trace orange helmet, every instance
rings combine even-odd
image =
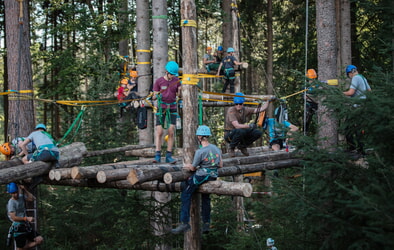
[[[307,77],[311,79],[315,79],[317,78],[317,74],[315,70],[313,69],[308,69],[306,76]]]
[[[124,84],[127,85],[128,83],[128,79],[127,78],[123,78],[120,83],[120,84]]]
[[[11,144],[8,142],[5,143],[0,146],[0,152],[5,155],[10,155],[11,153]]]
[[[131,71],[130,72],[130,77],[137,78],[138,76],[138,72],[133,70]]]
[[[206,48],[207,52],[208,50],[212,50],[212,47],[207,46],[209,47]]]

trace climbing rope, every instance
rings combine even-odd
[[[70,144],[70,143],[65,144],[63,142],[68,135],[69,135],[76,124],[78,121],[78,125],[75,130],[73,135],[69,141],[71,142],[75,137],[76,136],[81,125],[83,120],[82,118],[85,110],[86,110],[86,107],[84,106],[82,106],[81,110],[71,125],[67,131],[64,135],[56,144],[58,146],[62,144],[64,144],[63,146]]]

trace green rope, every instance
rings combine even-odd
[[[198,115],[199,121],[199,125],[203,125],[203,111],[202,96],[203,95],[199,94],[198,105],[199,111]]]
[[[72,137],[69,141],[71,142],[75,137],[76,136],[79,129],[81,125],[83,120],[82,119],[84,112],[86,108],[87,107],[83,106],[82,105],[81,110],[74,121],[73,122],[65,134],[59,141],[56,145],[58,146],[58,145],[62,144],[65,139],[71,132],[73,128],[77,122],[79,120],[77,128],[76,128]],[[68,143],[63,146],[65,146],[71,143]]]

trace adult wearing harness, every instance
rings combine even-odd
[[[11,196],[8,202],[7,207],[7,213],[9,218],[12,222],[12,224],[9,232],[11,232],[15,240],[17,249],[29,249],[41,244],[43,241],[43,237],[36,233],[34,229],[30,227],[28,223],[34,222],[34,217],[28,217],[26,214],[25,204],[25,200],[30,202],[34,200],[34,197],[22,184],[19,189],[23,192],[19,193],[18,187],[16,183],[9,183],[7,186],[7,191]]]
[[[166,158],[167,163],[175,164],[176,160],[172,158],[172,151],[175,139],[174,137],[175,133],[175,129],[177,114],[177,106],[176,99],[181,93],[181,84],[178,78],[178,73],[179,67],[177,63],[173,61],[169,61],[165,66],[166,72],[164,76],[157,79],[154,84],[153,88],[154,94],[154,99],[158,99],[156,118],[156,128],[155,139],[156,151],[155,156],[154,163],[161,163],[161,147],[163,142],[163,138],[162,140],[164,130],[163,127],[165,124],[167,118],[167,124],[170,124],[168,130],[168,136]]]
[[[299,128],[288,121],[287,108],[283,105],[275,109],[275,118],[268,118],[268,129],[270,140],[270,146],[273,151],[278,151],[284,148],[284,144],[288,145],[288,143],[291,139],[290,136],[299,130]]]
[[[234,106],[230,107],[227,112],[225,126],[225,133],[224,138],[230,145],[230,150],[229,152],[231,157],[235,157],[235,149],[236,147],[241,151],[243,155],[248,156],[249,154],[246,148],[262,136],[262,131],[258,130],[255,123],[247,124],[250,120],[252,115],[258,113],[262,112],[267,109],[269,102],[267,102],[259,108],[246,107],[244,106],[245,98],[243,93],[237,92],[233,100]]]
[[[345,70],[348,77],[351,78],[351,83],[350,87],[348,91],[343,92],[343,94],[352,98],[366,99],[366,92],[371,91],[371,87],[370,87],[366,78],[359,73],[357,67],[353,65],[348,65]],[[358,150],[358,153],[364,154],[364,145],[362,141],[363,134],[362,129],[358,125],[348,121],[348,123],[345,134],[346,139],[348,146],[348,151]],[[359,107],[357,104],[355,107]]]
[[[172,230],[172,233],[176,234],[190,230],[189,219],[190,221],[190,208],[192,195],[200,185],[207,181],[216,180],[218,176],[217,168],[223,167],[221,150],[216,146],[209,143],[209,137],[212,135],[209,127],[201,124],[196,131],[196,135],[201,148],[196,151],[194,156],[193,163],[185,164],[184,168],[195,172],[185,183],[186,185],[181,194],[181,202],[180,225],[176,228]],[[209,232],[210,224],[210,213],[211,211],[210,198],[209,194],[201,194],[202,200],[201,202],[202,208],[203,234]]]
[[[235,50],[231,47],[227,49],[227,56],[223,58],[223,59],[220,64],[216,75],[219,76],[220,72],[220,69],[224,68],[224,76],[225,82],[221,93],[225,93],[227,89],[228,85],[230,85],[230,93],[234,93],[235,91],[234,80],[235,82],[235,66],[237,65],[241,65],[242,63],[237,60],[234,56],[234,54]]]
[[[30,134],[21,144],[20,146],[24,155],[25,155],[22,160],[24,164],[26,164],[33,161],[58,162],[60,154],[58,148],[55,144],[51,135],[46,132],[46,126],[43,124],[39,124],[35,127],[35,131]],[[35,145],[36,149],[33,153],[28,153],[27,144],[32,143]]]

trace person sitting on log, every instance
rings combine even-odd
[[[12,159],[15,157],[21,157],[24,155],[20,146],[21,144],[25,139],[25,137],[18,137],[9,142],[7,142],[1,145],[0,148],[0,152],[6,156],[11,158]],[[33,153],[36,148],[34,144],[31,142],[27,144],[27,149],[28,153]]]
[[[43,243],[43,237],[32,228],[29,224],[34,221],[34,217],[30,217],[26,215],[25,201],[33,201],[35,197],[22,185],[18,188],[16,183],[12,182],[12,183],[7,184],[7,191],[11,196],[8,202],[7,207],[7,214],[12,223],[11,227],[9,232],[12,232],[12,236],[14,237],[16,245],[16,249],[30,249],[39,245]],[[22,192],[18,193],[20,189]]]
[[[185,164],[184,168],[196,172],[184,183],[186,184],[181,194],[181,200],[180,225],[171,231],[172,233],[177,234],[190,230],[189,219],[190,221],[190,206],[193,193],[197,190],[200,185],[207,181],[216,180],[218,176],[218,172],[217,169],[223,167],[222,156],[220,149],[215,145],[209,143],[209,137],[212,135],[209,127],[201,124],[196,131],[196,135],[201,148],[196,151],[194,156],[193,163]],[[210,229],[210,215],[211,211],[210,198],[209,194],[201,194],[202,198],[202,211],[203,233],[208,233]]]
[[[258,113],[262,112],[267,109],[269,102],[266,103],[260,107],[256,108],[248,107],[244,107],[245,98],[243,93],[238,92],[234,98],[233,101],[235,105],[231,107],[227,110],[225,125],[225,133],[224,137],[225,141],[229,143],[230,147],[229,151],[230,157],[235,157],[235,148],[239,149],[244,156],[249,156],[247,149],[253,142],[257,140],[262,136],[262,132],[257,127],[256,123],[247,124],[250,120],[252,115]]]
[[[56,166],[57,166],[60,154],[58,148],[51,135],[46,132],[46,126],[43,124],[39,124],[35,127],[35,131],[30,134],[20,145],[24,155],[25,155],[22,160],[24,164],[34,161],[55,162]],[[34,152],[29,154],[28,152],[27,145],[31,142],[38,148]]]

